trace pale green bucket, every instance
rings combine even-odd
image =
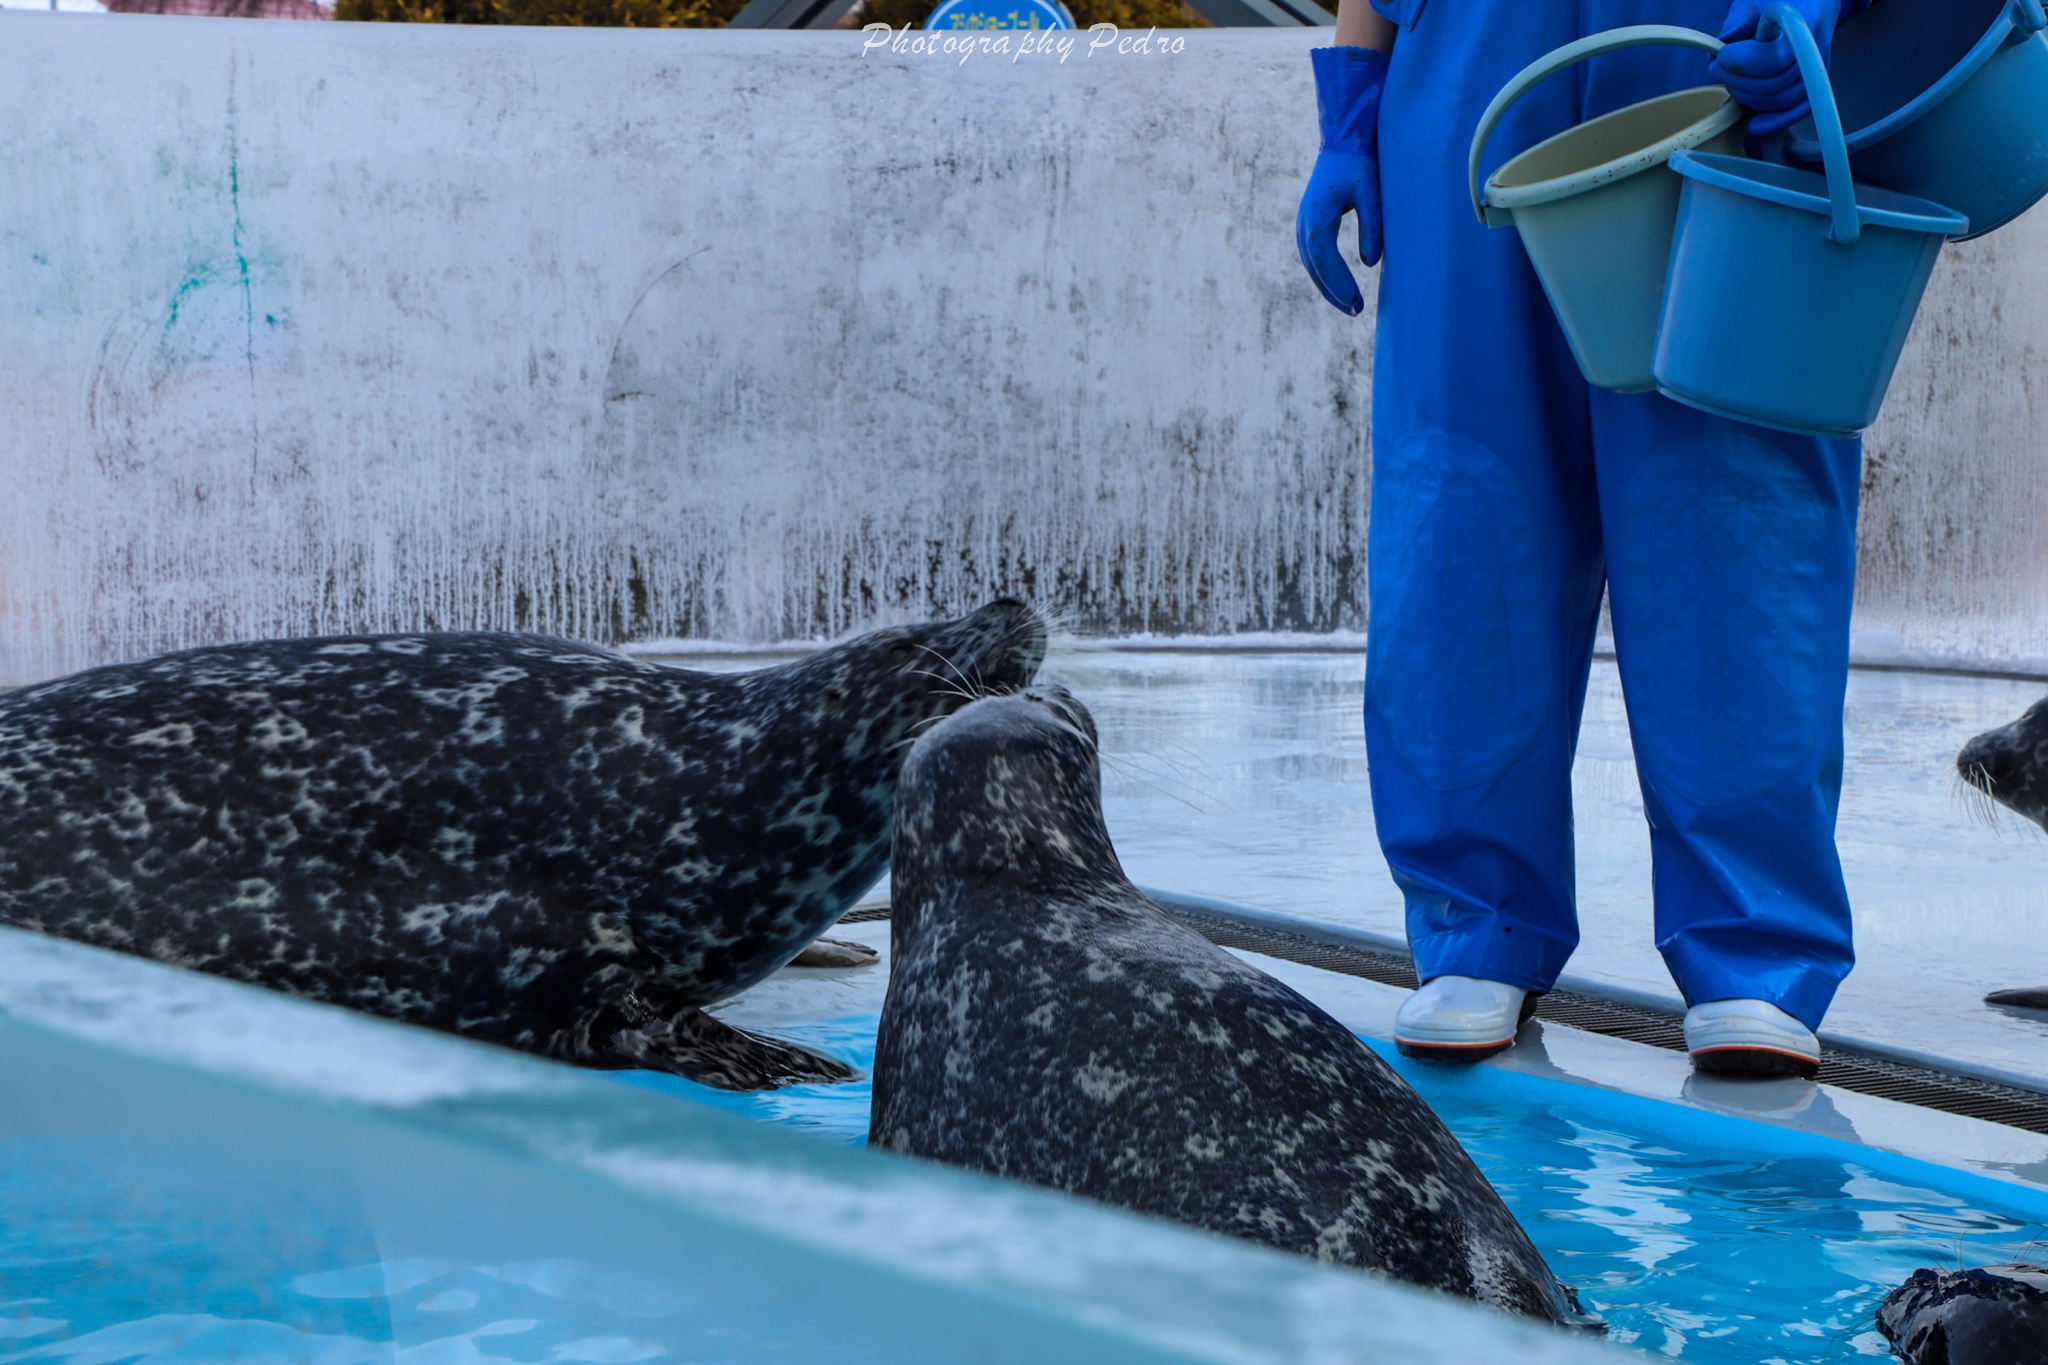
[[[1502,89],[1483,114],[1470,149],[1469,178],[1474,208],[1490,227],[1515,226],[1586,380],[1597,387],[1630,393],[1656,390],[1653,362],[1658,322],[1682,182],[1666,163],[1675,152],[1694,150],[1740,155],[1743,111],[1722,86],[1699,87],[1644,101],[1576,126],[1519,154],[1480,185],[1479,170],[1486,143],[1510,107],[1546,78],[1596,56],[1642,46],[1679,45],[1717,53],[1722,44],[1711,35],[1672,25],[1640,25],[1606,31],[1564,46],[1526,67]]]

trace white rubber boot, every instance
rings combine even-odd
[[[1820,1048],[1816,1036],[1800,1022],[1774,1005],[1753,998],[1715,1001],[1690,1008],[1684,1020],[1685,1039],[1696,1068],[1712,1075],[1814,1078],[1820,1064]]]
[[[1537,997],[1521,988],[1474,977],[1447,975],[1432,979],[1411,995],[1397,1012],[1395,1034],[1397,1045],[1404,1055],[1441,1061],[1475,1062],[1512,1047],[1519,1025],[1533,1014]]]

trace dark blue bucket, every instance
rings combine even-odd
[[[1832,76],[1855,176],[1864,181],[1951,206],[1970,219],[1965,237],[1980,236],[2006,224],[2048,193],[2048,38],[2041,0],[1883,0],[1836,34]],[[1809,120],[1790,130],[1786,150],[1794,160],[1815,166],[1823,161],[1817,126]]]
[[[1767,23],[1782,26],[1791,40],[1819,125],[1827,173],[1712,154],[1680,151],[1669,164],[1685,180],[1662,306],[1653,366],[1660,393],[1691,406],[1754,424],[1818,436],[1852,436],[1874,422],[1942,244],[1967,230],[1966,217],[1942,205],[1854,182],[1827,74],[1811,33],[1791,6],[1777,2],[1767,12]]]

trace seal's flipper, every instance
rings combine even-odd
[[[839,1083],[855,1079],[858,1073],[849,1066],[798,1045],[757,1035],[726,1024],[698,1009],[686,1009],[668,1018],[614,1033],[610,1038],[617,1065],[669,1072],[717,1089],[756,1090],[808,1083]]]
[[[880,959],[878,951],[868,945],[854,941],[820,938],[803,949],[786,965],[807,968],[850,968],[876,965]]]
[[[1992,1005],[2040,1010],[2048,1010],[2048,987],[2001,990],[1985,996],[1985,1003]]]

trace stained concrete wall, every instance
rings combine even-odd
[[[1363,623],[1370,329],[1320,304],[1294,261],[1291,212],[1315,148],[1305,32],[1196,32],[1179,52],[973,56],[866,53],[861,35],[386,27],[0,12],[0,676],[22,677],[223,637],[356,629],[517,625],[596,637],[801,638],[1026,591],[1092,630],[1354,629]],[[2040,220],[1950,254],[1872,449],[1865,616],[1896,648],[2044,655],[2042,459],[2030,375],[2048,328],[2048,263]]]

